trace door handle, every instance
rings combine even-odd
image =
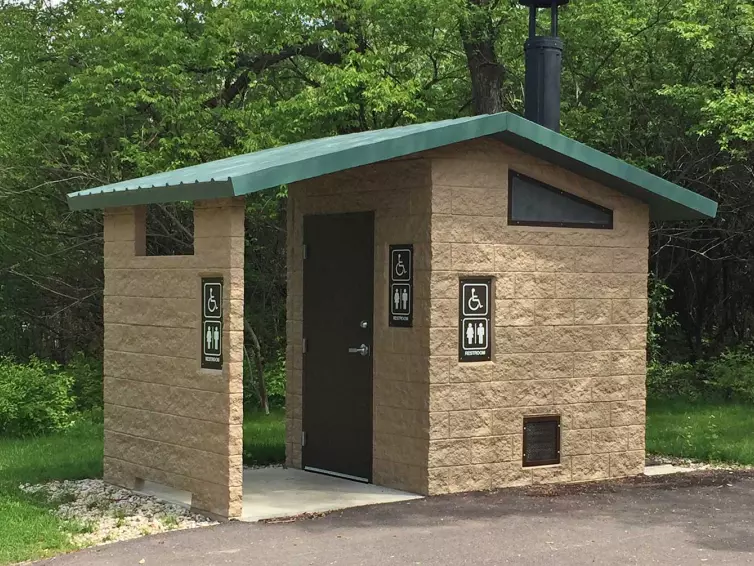
[[[370,350],[368,345],[364,344],[363,344],[359,347],[355,348],[348,348],[348,352],[351,353],[356,353],[361,355],[362,356],[366,356],[368,355]]]

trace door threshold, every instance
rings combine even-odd
[[[322,469],[314,467],[305,466],[302,468],[306,471],[322,474],[364,483],[370,483],[370,480],[366,478],[341,473]]]

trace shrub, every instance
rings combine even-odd
[[[62,430],[71,424],[73,411],[75,407],[75,399],[69,394],[74,381],[72,376],[65,372],[56,364],[32,358],[28,364],[17,364],[6,358],[0,358],[0,435],[16,436],[35,435]]]
[[[65,372],[73,377],[72,393],[76,399],[76,408],[80,411],[90,411],[103,408],[103,370],[101,361],[79,352],[65,365]]]
[[[276,361],[267,365],[265,371],[268,399],[271,407],[285,407],[286,380],[285,353],[279,353]]]
[[[281,352],[277,356],[276,360],[266,364],[264,368],[265,382],[269,406],[280,408],[285,406],[286,377],[285,360],[285,353]],[[244,360],[244,405],[246,409],[254,409],[259,408],[259,400],[256,388],[256,384],[253,380],[257,378],[256,373],[256,368],[250,368]]]
[[[680,398],[692,401],[703,399],[710,401],[730,401],[748,403],[754,403],[754,351],[748,348],[739,348],[725,352],[717,358],[691,363],[650,363],[647,372],[647,396],[654,399],[665,399]]]
[[[742,348],[725,352],[718,358],[708,363],[706,368],[705,383],[713,397],[721,398],[727,400],[749,403],[754,403],[754,354],[751,350]]]
[[[683,398],[696,401],[703,393],[701,387],[702,383],[698,376],[695,366],[690,363],[679,363],[675,362],[664,364],[654,362],[649,364],[647,368],[647,394],[649,398],[658,399]]]

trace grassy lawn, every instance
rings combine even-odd
[[[648,453],[669,455],[704,460],[723,461],[754,465],[754,406],[739,404],[692,403],[683,401],[649,401],[647,408],[647,449]]]
[[[102,467],[102,426],[82,421],[65,433],[41,438],[21,439],[0,439],[0,564],[42,557],[72,549],[66,534],[80,530],[83,526],[65,522],[51,514],[48,506],[35,497],[22,493],[18,488],[19,483],[37,483],[55,479],[76,479],[101,476]]]
[[[17,488],[20,483],[39,483],[56,479],[61,480],[101,477],[103,450],[101,425],[83,421],[64,433],[39,438],[17,439],[0,439],[0,564],[4,564],[43,557],[74,549],[68,540],[68,534],[82,531],[84,526],[64,521],[50,513],[50,507],[38,498],[23,493]],[[244,460],[246,464],[263,465],[285,461],[285,424],[283,410],[275,410],[268,416],[261,413],[250,413],[245,416],[244,431]]]
[[[246,412],[244,419],[244,447],[243,451],[244,463],[248,465],[264,465],[276,463],[283,463],[285,459],[285,421],[283,409],[271,410],[270,416],[260,412]]]

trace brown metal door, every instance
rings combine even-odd
[[[304,221],[304,239],[305,243],[303,325],[305,344],[303,375],[303,439],[302,458],[305,469],[371,482],[372,454],[372,370],[374,250],[374,215],[370,213],[305,216]]]

